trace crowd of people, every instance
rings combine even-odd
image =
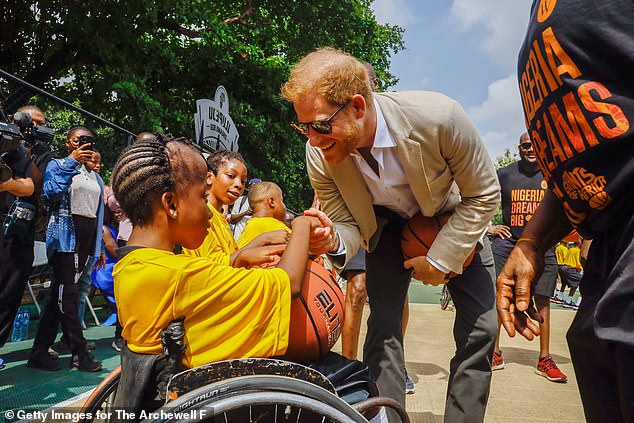
[[[633,199],[629,192],[634,173],[631,120],[634,115],[634,96],[628,75],[634,63],[634,53],[623,46],[631,39],[631,1],[603,3],[562,1],[536,1],[518,63],[520,87],[528,132],[519,138],[519,161],[497,171],[471,119],[458,102],[442,94],[427,91],[377,92],[372,68],[343,51],[327,47],[310,52],[293,67],[280,95],[292,104],[298,118],[290,124],[306,141],[307,172],[316,197],[315,205],[288,224],[282,189],[272,181],[250,180],[247,196],[248,165],[239,153],[221,150],[204,157],[192,143],[168,135],[143,133],[123,151],[113,169],[110,189],[103,184],[94,134],[82,125],[68,130],[66,158],[50,157],[36,164],[22,145],[10,180],[0,185],[3,194],[45,206],[48,214],[46,233],[47,254],[54,273],[51,297],[42,313],[28,365],[50,371],[60,369],[53,345],[61,323],[63,345],[72,352],[71,366],[83,371],[101,370],[82,332],[83,306],[91,275],[109,268],[119,325],[112,346],[122,351],[123,369],[134,354],[162,354],[160,331],[173,321],[185,317],[186,343],[183,365],[191,367],[229,358],[282,356],[288,345],[290,303],[300,290],[309,255],[325,255],[348,280],[343,341],[343,355],[356,360],[361,312],[367,295],[370,311],[362,357],[381,393],[404,405],[408,384],[403,344],[407,319],[407,293],[412,277],[428,285],[447,285],[457,311],[453,331],[456,350],[451,359],[444,422],[483,422],[493,371],[505,366],[499,343],[500,327],[530,339],[541,336],[535,372],[553,382],[568,381],[550,355],[550,302],[578,310],[567,337],[587,421],[634,421],[634,393],[628,376],[633,375],[632,286]],[[32,233],[3,236],[0,346],[6,341],[33,259]],[[424,256],[404,260],[400,245],[402,228],[413,215],[435,216],[453,212]],[[574,228],[593,243],[570,248],[554,247]],[[38,108],[28,107],[34,122],[45,120]],[[500,202],[503,224],[490,224]],[[610,20],[611,32],[603,32],[598,19]],[[573,301],[577,287],[583,291],[583,301]],[[463,265],[475,248],[472,262]],[[558,275],[563,287],[556,291]]]

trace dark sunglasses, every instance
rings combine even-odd
[[[349,100],[340,105],[340,106],[330,117],[325,120],[317,120],[310,122],[297,122],[295,121],[290,124],[298,133],[305,136],[309,136],[309,130],[311,126],[316,132],[322,134],[330,134],[332,131],[332,127],[331,122],[338,113],[345,108],[345,106],[351,101]]]
[[[527,150],[533,147],[531,142],[524,142],[520,144],[520,146],[521,148]]]

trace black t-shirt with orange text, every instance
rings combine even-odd
[[[543,197],[547,188],[542,172],[538,170],[533,172],[527,170],[521,167],[519,162],[515,162],[497,171],[501,189],[502,212],[503,224],[509,227],[512,237],[507,239],[495,238],[492,245],[493,253],[500,256],[507,257],[521,236],[525,225],[531,218]],[[552,249],[547,252],[546,258],[549,264],[556,263],[556,257]]]
[[[634,40],[633,24],[634,8],[633,0],[614,0],[607,2],[564,0],[534,0],[527,34],[519,54],[518,69],[519,86],[527,125],[541,169],[550,189],[561,200],[569,220],[586,238],[618,223],[631,214],[634,207],[634,197],[631,193],[634,177]]]

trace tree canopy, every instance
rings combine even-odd
[[[293,119],[292,107],[279,97],[279,90],[294,63],[305,54],[320,46],[337,47],[373,64],[385,90],[398,81],[388,70],[391,55],[404,48],[401,27],[378,23],[370,7],[372,0],[322,0],[318,2],[291,0],[170,0],[157,2],[145,0],[125,2],[110,0],[87,1],[50,0],[15,3],[2,11],[0,67],[9,72],[134,132],[161,130],[179,136],[194,137],[193,120],[196,99],[212,97],[217,85],[224,85],[229,94],[231,115],[240,133],[239,148],[249,166],[249,176],[275,181],[283,188],[289,207],[300,210],[308,205],[312,196],[305,170],[304,143],[287,124]],[[107,167],[111,166],[125,143],[125,137],[102,128],[100,149]],[[90,121],[65,113],[56,119],[59,107],[47,101],[44,108],[54,127],[61,130],[65,124],[85,122],[90,128],[96,126]],[[11,84],[7,106],[10,111],[26,103],[32,95]]]

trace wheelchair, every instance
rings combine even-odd
[[[221,361],[182,371],[167,368],[158,379],[163,380],[155,384],[160,396],[144,402],[142,406],[129,408],[131,395],[125,390],[132,384],[143,385],[145,378],[142,371],[128,369],[127,375],[122,372],[122,366],[118,367],[99,384],[88,398],[81,409],[81,423],[133,421],[172,423],[185,422],[217,422],[230,423],[259,422],[331,422],[336,423],[387,422],[385,408],[393,408],[403,423],[409,423],[409,418],[403,407],[392,399],[378,396],[376,385],[367,378],[354,375],[343,380],[331,374],[331,380],[314,368],[274,358],[249,358]],[[180,363],[185,347],[167,343],[163,357],[171,357],[171,363]],[[126,357],[144,360],[155,360],[156,356],[141,356],[124,348],[121,362],[126,366]],[[321,368],[333,367],[331,363]],[[155,375],[148,379],[157,379]]]
[[[169,380],[166,404],[155,410],[147,410],[138,414],[146,422],[265,422],[344,422],[359,423],[371,421],[386,421],[381,407],[389,407],[395,409],[403,423],[409,423],[409,418],[402,406],[392,399],[381,397],[371,397],[351,405],[339,396],[330,382],[317,371],[301,365],[274,359],[241,359],[214,363],[179,373]],[[121,365],[102,381],[88,398],[81,410],[84,423],[101,421],[106,422],[126,420],[123,413],[119,415],[114,403],[121,377]],[[228,368],[232,369],[228,378],[224,374]]]

